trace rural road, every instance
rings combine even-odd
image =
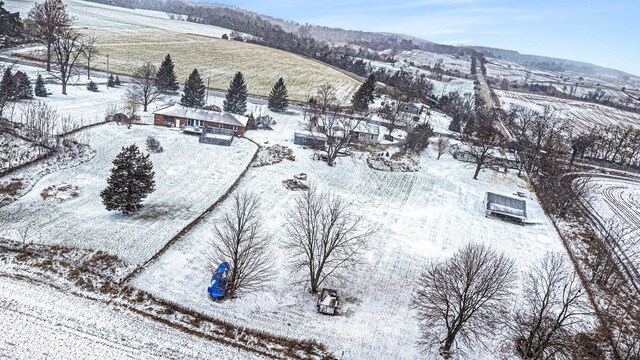
[[[480,67],[479,62],[476,62],[476,77],[480,87],[480,93],[482,98],[489,109],[497,108],[501,107],[497,104],[496,104],[491,94],[490,88],[485,76],[482,72],[481,65]],[[514,138],[509,131],[502,121],[501,119],[499,122],[500,131],[504,136],[510,140],[513,140]]]

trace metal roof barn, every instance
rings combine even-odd
[[[527,219],[526,201],[490,192],[487,192],[485,199],[485,212],[487,216],[495,216],[507,220],[522,223]]]

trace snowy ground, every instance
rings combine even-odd
[[[247,353],[187,334],[127,310],[80,297],[43,285],[38,285],[25,281],[0,276],[0,357],[18,359],[155,359],[178,358],[201,359],[249,359],[260,358],[255,355]]]
[[[588,131],[596,125],[603,126],[609,126],[611,125],[640,127],[640,114],[624,111],[609,107],[597,104],[557,98],[541,95],[498,90],[494,90],[504,108],[517,105],[534,109],[541,112],[544,106],[548,106],[554,111],[556,116],[567,119],[575,126],[584,131]]]
[[[222,303],[212,303],[206,294],[212,264],[209,244],[214,226],[229,207],[229,201],[224,203],[151,266],[134,279],[134,285],[163,297],[239,325],[248,326],[281,335],[316,339],[326,344],[339,357],[355,359],[413,359],[420,356],[416,344],[418,337],[418,325],[409,306],[414,281],[427,261],[448,256],[470,240],[485,243],[502,251],[515,260],[523,271],[548,251],[562,251],[562,246],[552,226],[523,182],[513,174],[499,174],[489,171],[483,172],[479,181],[472,180],[472,169],[444,154],[439,162],[429,150],[420,158],[422,170],[416,173],[394,173],[371,170],[365,163],[366,153],[355,153],[353,157],[341,158],[333,169],[324,163],[312,160],[313,151],[290,144],[300,115],[274,115],[278,123],[272,131],[253,131],[246,134],[260,143],[288,145],[294,149],[296,160],[258,168],[251,168],[238,187],[239,191],[251,190],[257,193],[266,212],[270,231],[275,235],[272,251],[279,264],[277,279],[264,290]],[[370,239],[364,265],[345,282],[325,284],[339,289],[343,302],[343,317],[326,317],[315,313],[315,300],[300,286],[294,286],[282,247],[284,216],[297,193],[285,189],[280,182],[300,172],[308,173],[309,183],[342,196],[379,232]],[[483,198],[487,190],[509,195],[519,191],[526,193],[532,225],[520,226],[484,217]],[[496,358],[497,349],[476,351],[478,358]]]
[[[174,235],[220,197],[236,179],[247,165],[256,149],[255,145],[246,140],[238,139],[229,147],[200,144],[197,138],[164,128],[148,126],[135,126],[128,130],[123,126],[111,123],[89,129],[88,134],[90,145],[98,152],[91,161],[46,176],[36,183],[31,191],[14,203],[0,209],[0,216],[11,216],[16,218],[6,229],[10,238],[16,240],[21,229],[30,228],[28,241],[47,244],[63,244],[69,246],[104,250],[134,264],[143,262],[155,253]],[[156,174],[156,191],[145,200],[143,210],[133,216],[125,216],[115,212],[106,211],[99,196],[100,191],[105,187],[112,161],[123,147],[136,143],[144,151],[146,139],[150,135],[155,136],[164,148],[164,152],[150,155]],[[43,200],[41,193],[47,186],[65,184],[79,187],[80,196],[60,203]]]
[[[0,173],[33,160],[40,155],[45,154],[47,150],[42,147],[6,133],[4,134],[0,133]]]
[[[594,188],[594,195],[590,202],[590,204],[605,225],[613,222],[614,230],[622,234],[621,242],[625,244],[629,244],[630,248],[626,249],[628,257],[634,264],[636,268],[640,269],[640,243],[636,240],[640,238],[640,183],[630,181],[599,178],[595,178],[589,181]]]

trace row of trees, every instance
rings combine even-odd
[[[590,313],[587,299],[578,279],[562,254],[549,253],[527,273],[523,275],[522,301],[514,307],[513,298],[516,292],[518,275],[514,262],[495,250],[483,245],[469,243],[448,259],[440,262],[431,262],[420,276],[412,303],[421,323],[422,344],[429,350],[436,350],[446,359],[452,358],[458,344],[471,346],[502,333],[509,352],[523,359],[569,359],[586,358],[589,354],[581,347],[592,344],[592,335],[587,333],[589,325]]]
[[[162,98],[164,94],[175,92],[180,87],[176,79],[173,61],[168,53],[158,70],[151,62],[147,62],[135,70],[131,78],[131,86],[127,89],[128,99],[135,101],[143,106],[143,111],[147,111],[148,105]],[[229,86],[223,106],[224,111],[244,115],[247,110],[247,88],[242,72],[237,72]],[[183,93],[180,104],[188,107],[201,108],[205,106],[206,96],[206,88],[198,70],[194,69],[184,84]],[[269,108],[274,111],[285,111],[288,106],[288,96],[286,86],[281,77],[273,87],[269,100]]]

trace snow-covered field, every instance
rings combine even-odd
[[[255,145],[243,139],[236,139],[230,147],[212,146],[198,143],[197,138],[164,128],[148,126],[135,126],[128,130],[123,126],[110,123],[89,129],[88,134],[90,144],[97,152],[96,156],[89,162],[45,176],[22,198],[10,205],[0,208],[0,216],[11,216],[16,219],[6,230],[10,238],[15,240],[23,229],[30,228],[28,241],[46,244],[63,244],[68,246],[102,250],[118,256],[129,263],[138,264],[146,260],[162,247],[170,238],[212,204],[226,191],[248,164],[256,149]],[[151,156],[156,176],[156,191],[147,198],[143,210],[132,217],[104,210],[99,193],[104,187],[114,159],[123,147],[135,143],[144,151],[146,139],[150,135],[157,137],[165,151]],[[65,202],[45,201],[40,194],[47,186],[65,184],[79,187],[80,196]]]
[[[636,240],[640,238],[640,183],[626,180],[619,180],[604,178],[594,178],[589,181],[593,185],[594,194],[590,201],[590,204],[604,224],[612,226],[614,231],[622,236],[620,243],[627,244],[624,247],[630,260],[632,261],[637,269],[640,269],[640,243]]]
[[[398,60],[413,61],[417,66],[425,65],[434,66],[438,60],[442,59],[442,66],[445,70],[452,71],[458,71],[463,74],[467,74],[470,73],[471,61],[468,56],[457,56],[445,54],[441,54],[420,50],[406,50],[396,54],[395,58]]]
[[[215,26],[199,24],[170,19],[167,13],[141,9],[129,9],[116,7],[79,0],[64,0],[70,14],[76,18],[76,25],[83,28],[104,29],[137,30],[151,29],[174,32],[195,34],[220,38],[224,34],[229,34],[231,30]],[[31,0],[4,0],[5,6],[10,12],[19,11],[24,18],[36,2]]]
[[[131,311],[83,298],[43,285],[38,285],[22,280],[0,277],[0,348],[0,357],[10,359],[163,359],[171,358],[208,359],[257,359],[256,355],[240,352],[235,348],[226,347],[221,344],[195,337],[137,314]]]
[[[585,131],[589,130],[596,125],[603,126],[617,125],[618,126],[629,126],[640,127],[640,114],[625,111],[597,104],[563,99],[541,95],[498,90],[494,90],[503,106],[510,107],[516,105],[534,109],[541,112],[544,106],[548,106],[555,111],[555,115],[561,118],[567,119],[575,126]]]
[[[272,250],[279,271],[277,278],[262,291],[221,303],[211,303],[206,291],[212,267],[210,245],[213,228],[230,205],[228,201],[224,203],[135,279],[134,285],[159,296],[237,324],[287,336],[316,339],[326,344],[339,357],[354,359],[413,359],[420,356],[416,343],[418,339],[418,325],[409,304],[416,277],[426,262],[448,256],[465,243],[472,241],[488,244],[514,258],[523,272],[547,251],[562,251],[562,246],[552,226],[523,182],[513,174],[499,174],[489,171],[483,173],[479,181],[472,180],[472,169],[446,155],[439,161],[429,150],[420,158],[422,171],[415,173],[394,173],[371,170],[365,163],[366,153],[355,153],[353,157],[339,158],[335,168],[329,168],[325,163],[312,160],[313,151],[291,144],[294,129],[299,126],[300,115],[274,115],[278,123],[273,131],[251,131],[246,134],[260,143],[288,145],[293,148],[296,160],[250,169],[237,191],[253,191],[258,194],[274,239]],[[281,181],[301,172],[308,173],[310,184],[344,197],[367,222],[380,230],[369,241],[369,248],[364,257],[364,265],[344,282],[325,284],[339,289],[343,302],[343,316],[329,318],[315,312],[315,298],[309,295],[302,286],[295,286],[282,247],[284,216],[297,194],[284,188]],[[483,198],[487,190],[510,195],[519,190],[526,194],[532,225],[520,226],[484,217]],[[496,358],[497,349],[476,351],[478,358]]]

